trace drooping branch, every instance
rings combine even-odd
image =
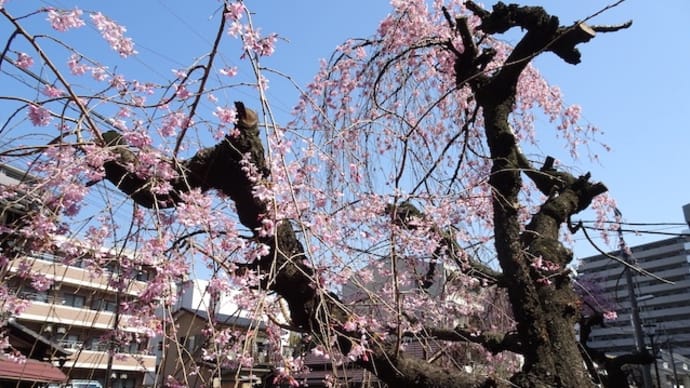
[[[225,34],[226,17],[221,17],[213,45],[208,55],[206,64],[202,66],[203,73],[200,79],[198,90],[193,99],[188,116],[187,123],[191,122],[195,114],[205,90],[206,90],[206,84],[211,74],[215,58],[218,53],[220,43],[222,38]],[[176,156],[182,144],[182,142],[188,129],[188,124],[185,124],[177,138],[174,150],[172,155]],[[225,4],[224,12],[227,12],[229,5]],[[241,113],[239,117],[243,117]]]
[[[253,193],[256,182],[247,176],[246,166],[248,162],[266,179],[269,175],[260,138],[256,113],[237,102],[236,107],[238,114],[237,135],[227,137],[213,147],[202,149],[191,158],[174,165],[179,177],[170,182],[174,190],[166,193],[153,193],[152,182],[129,171],[129,166],[136,161],[136,153],[126,146],[121,137],[115,133],[108,133],[109,145],[117,158],[105,163],[106,178],[140,205],[151,208],[173,207],[182,200],[181,194],[192,189],[208,190],[215,189],[225,194],[235,202],[240,222],[252,231],[258,241],[270,247],[270,252],[248,265],[241,266],[241,271],[253,270],[263,275],[263,286],[277,294],[287,302],[290,312],[290,327],[312,334],[320,341],[328,344],[332,335],[336,336],[338,346],[343,353],[348,354],[354,339],[361,335],[343,329],[349,313],[333,294],[321,294],[315,280],[313,269],[305,264],[306,258],[304,249],[289,221],[279,222],[274,236],[260,237],[257,232],[268,205],[255,197]],[[360,364],[393,386],[426,387],[471,387],[492,386],[492,380],[465,373],[463,377],[420,360],[410,359],[391,350],[385,352],[382,347],[373,350],[368,357],[359,359]]]
[[[459,270],[467,275],[480,279],[491,285],[504,285],[502,274],[479,261],[470,255],[458,244],[450,230],[443,230],[435,225],[431,225],[432,231],[439,236],[438,246],[433,253],[428,270],[422,282],[423,289],[429,288],[433,282],[436,265],[443,261],[443,257],[447,257],[454,262]],[[424,223],[425,215],[410,202],[406,201],[395,205],[389,204],[386,209],[386,212],[391,215],[393,224],[411,230],[418,228],[420,222]]]

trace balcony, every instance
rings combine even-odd
[[[83,308],[72,307],[46,303],[39,301],[33,301],[16,319],[43,323],[44,322],[73,327],[92,328],[108,330],[113,328],[115,320],[115,314],[111,312],[92,310],[85,307]],[[126,315],[121,315],[121,321],[125,322],[131,317]],[[135,332],[138,330],[122,327],[121,329],[126,331]]]
[[[43,274],[58,283],[67,284],[77,287],[87,287],[100,290],[115,292],[109,285],[109,280],[113,274],[107,270],[100,274],[95,274],[91,271],[75,266],[70,266],[54,261],[44,255],[40,257],[30,256],[24,259],[30,261],[32,270],[34,272]],[[142,293],[146,286],[146,282],[137,280],[130,282],[130,287],[124,292],[129,295],[136,296]],[[16,273],[19,261],[15,259],[10,266],[10,272]]]
[[[120,371],[145,372],[155,372],[156,366],[156,356],[152,355],[136,354],[117,353],[112,356],[112,369]],[[80,351],[76,351],[64,365],[63,368],[95,369],[105,370],[108,368],[109,356],[109,352],[105,351],[91,350],[81,349]]]

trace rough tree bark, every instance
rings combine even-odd
[[[513,377],[513,383],[526,387],[583,387],[592,385],[592,379],[585,367],[574,334],[574,326],[579,316],[578,299],[573,291],[566,271],[554,277],[550,285],[539,281],[542,275],[530,265],[537,258],[547,259],[562,268],[572,261],[572,253],[558,241],[559,228],[573,214],[585,209],[594,197],[606,191],[604,184],[589,182],[589,174],[577,178],[564,173],[558,173],[546,163],[540,171],[536,171],[521,152],[508,120],[514,106],[518,80],[520,75],[532,58],[544,51],[551,51],[568,63],[575,64],[579,62],[580,55],[575,45],[590,40],[597,29],[581,24],[570,27],[561,27],[558,18],[547,13],[540,7],[523,7],[498,3],[490,13],[472,2],[466,2],[467,7],[481,19],[480,31],[489,34],[502,33],[513,27],[522,27],[526,32],[504,63],[503,67],[492,75],[482,73],[482,64],[487,62],[479,53],[465,19],[456,20],[458,32],[463,40],[464,50],[458,57],[456,67],[458,87],[467,84],[474,92],[485,119],[485,130],[493,164],[490,184],[494,190],[493,204],[496,252],[505,278],[525,361],[522,371]],[[523,232],[518,218],[519,194],[522,186],[521,171],[527,174],[548,198]]]
[[[523,369],[512,378],[512,383],[522,387],[593,387],[592,377],[585,365],[574,331],[579,314],[578,298],[573,292],[567,271],[552,276],[550,285],[539,281],[543,276],[531,265],[536,257],[547,259],[565,269],[573,254],[558,241],[559,229],[572,215],[586,208],[594,197],[606,191],[604,184],[590,182],[588,174],[578,177],[555,170],[549,158],[540,170],[532,166],[521,152],[508,121],[514,106],[517,84],[521,73],[534,57],[545,51],[553,52],[568,63],[578,64],[580,55],[575,46],[591,39],[596,32],[614,30],[628,26],[598,28],[580,24],[567,27],[560,26],[559,20],[539,7],[523,7],[498,3],[490,12],[471,2],[466,6],[482,20],[477,31],[470,31],[466,19],[447,20],[463,40],[464,50],[456,50],[449,42],[446,48],[456,53],[456,87],[471,87],[484,118],[486,135],[493,163],[490,184],[494,192],[493,201],[496,254],[502,270],[500,286],[506,288],[517,324],[517,333],[497,341],[496,337],[480,336],[473,339],[493,351],[508,349],[521,353],[525,361]],[[149,189],[150,183],[128,171],[126,164],[136,159],[136,154],[119,141],[107,141],[119,157],[106,163],[106,178],[139,204],[150,208],[174,207],[180,200],[180,193],[196,188],[219,190],[235,202],[240,222],[255,233],[254,238],[270,247],[269,254],[242,268],[266,274],[263,286],[287,300],[290,310],[291,327],[325,339],[324,321],[339,335],[341,350],[347,354],[349,347],[348,332],[342,328],[349,313],[334,296],[320,293],[314,285],[313,270],[304,263],[305,252],[289,221],[281,220],[275,236],[261,238],[257,232],[268,205],[252,195],[254,185],[243,169],[244,157],[255,166],[265,179],[269,176],[255,113],[237,102],[239,135],[227,137],[215,146],[201,150],[188,160],[172,162],[180,177],[171,182],[173,191],[156,195]],[[419,387],[472,387],[498,385],[493,380],[456,370],[450,371],[379,348],[374,349],[369,360],[359,362],[392,386]],[[489,73],[484,71],[493,54],[489,48],[479,52],[474,34],[497,34],[514,27],[522,27],[526,32],[500,70]],[[518,219],[519,197],[524,172],[548,198],[524,229]],[[436,333],[450,340],[468,338],[459,331]],[[105,138],[118,139],[112,133]]]

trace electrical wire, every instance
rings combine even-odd
[[[686,232],[668,232],[648,230],[626,229],[620,228],[622,229],[617,229],[613,230],[605,228],[597,227],[586,226],[582,226],[582,228],[597,231],[606,231],[610,232],[619,231],[627,233],[644,234],[658,235],[671,236],[682,237],[686,236],[690,236],[690,233]]]
[[[644,222],[629,222],[607,221],[582,220],[578,222],[584,223],[588,223],[613,224],[633,226],[688,226],[688,223],[670,222],[656,222],[652,223]]]

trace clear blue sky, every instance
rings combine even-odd
[[[605,34],[582,46],[583,62],[577,66],[566,65],[548,54],[537,61],[537,65],[550,82],[560,85],[568,102],[581,104],[586,119],[604,131],[603,141],[612,147],[612,152],[601,155],[599,165],[583,159],[577,165],[581,172],[591,171],[594,179],[605,181],[628,222],[684,222],[680,206],[690,201],[690,184],[686,167],[690,164],[690,135],[686,115],[690,110],[690,24],[686,21],[690,12],[690,3],[685,0],[668,0],[657,3],[630,0],[594,20],[595,24],[619,23],[629,19],[634,21],[633,28],[613,34]],[[12,11],[33,6],[79,7],[88,10],[100,10],[128,28],[128,35],[133,37],[140,55],[134,60],[142,79],[153,78],[162,81],[171,77],[170,69],[184,67],[208,51],[216,26],[215,19],[209,19],[220,2],[211,0],[198,1],[178,0],[111,1],[57,0],[46,1],[8,0],[6,7]],[[308,82],[318,67],[318,59],[327,57],[335,46],[346,38],[369,36],[390,9],[387,1],[379,0],[317,1],[249,0],[245,3],[255,12],[254,21],[266,33],[275,32],[287,40],[279,43],[277,53],[265,63],[293,76],[301,86]],[[582,18],[606,6],[609,2],[597,0],[519,2],[525,4],[542,5],[566,23]],[[296,92],[284,83],[271,82],[270,97],[276,111],[287,114],[295,102]],[[625,238],[632,244],[664,238],[658,236],[628,234]],[[541,145],[544,153],[557,154],[554,143],[546,141]],[[576,254],[586,255],[594,252],[578,242]],[[548,123],[542,121],[539,128],[543,140],[548,134]],[[226,61],[231,62],[237,58],[238,52],[223,53]],[[662,231],[681,232],[683,226]],[[7,26],[2,25],[0,34],[7,35]]]

